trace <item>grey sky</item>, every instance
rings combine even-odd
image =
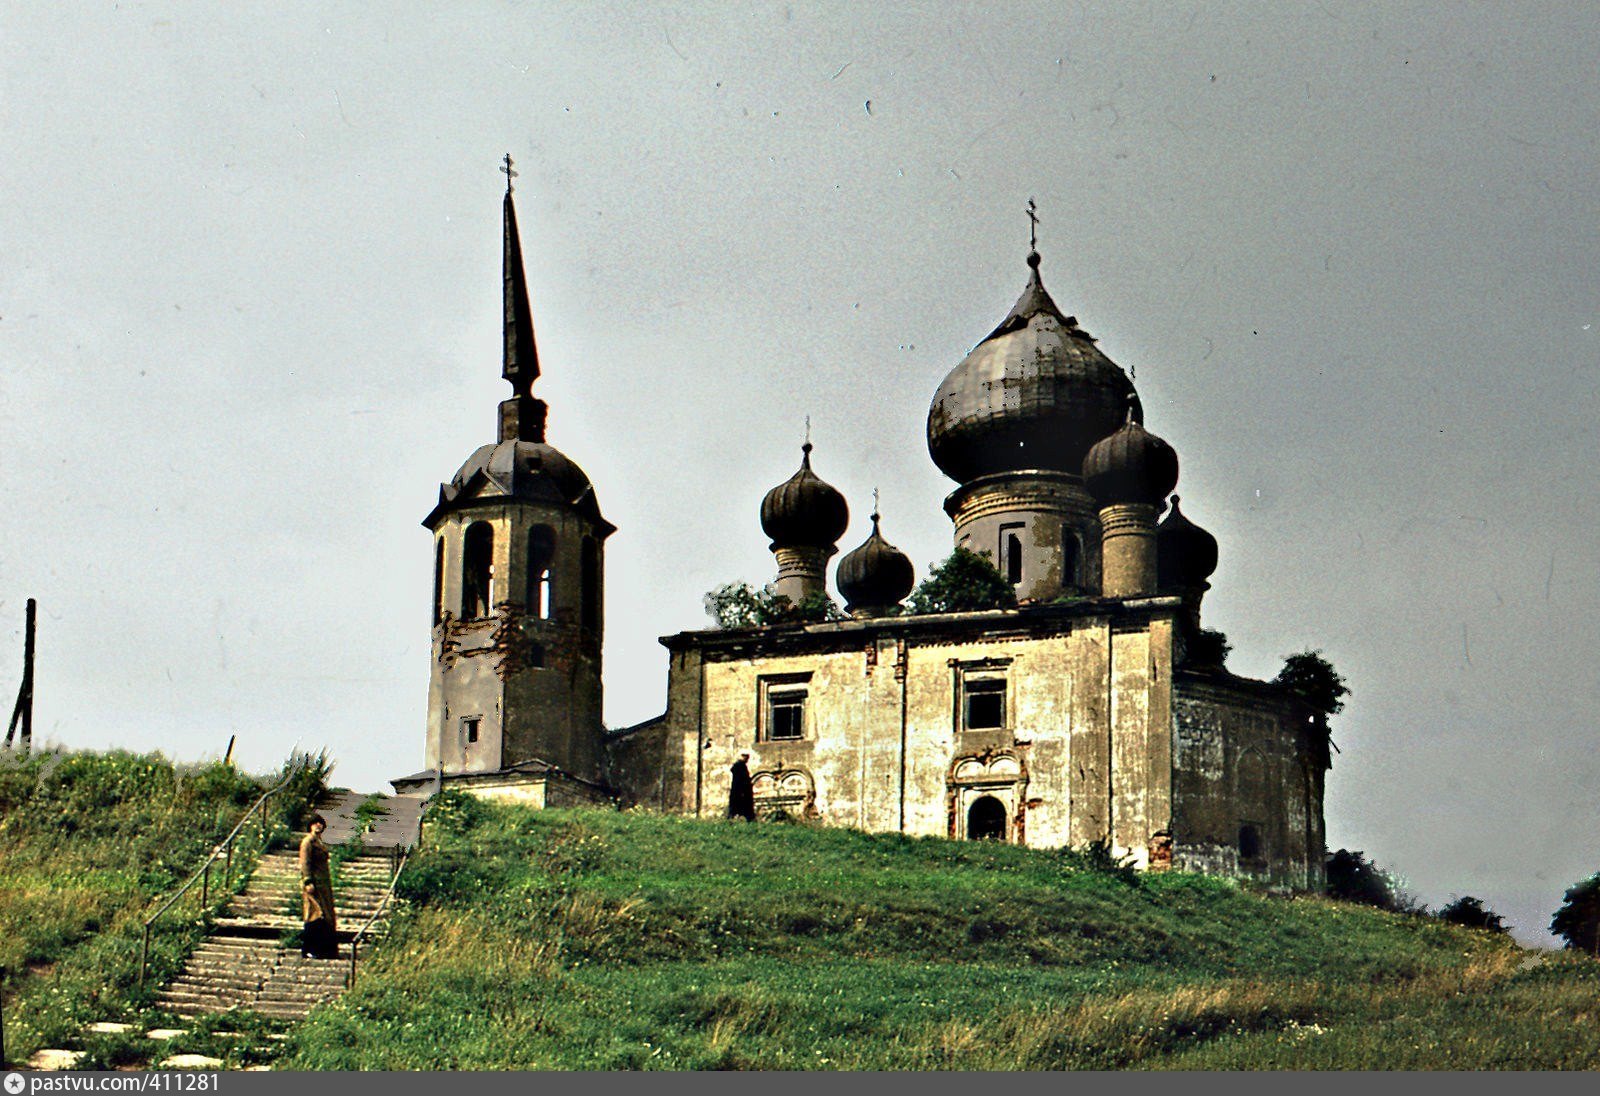
[[[1320,646],[1352,683],[1328,798],[1329,838],[1398,868],[1431,903],[1474,892],[1538,939],[1565,886],[1600,868],[1597,632],[1600,177],[1600,10],[1591,5],[1311,4],[1263,5],[580,5],[481,3],[403,6],[145,4],[0,6],[0,462],[9,518],[0,527],[0,688],[16,688],[24,598],[41,599],[37,734],[64,744],[217,755],[235,732],[244,765],[266,770],[297,743],[331,748],[343,781],[368,790],[421,766],[428,655],[429,537],[419,526],[442,479],[493,432],[499,381],[499,157],[511,151],[553,441],[590,473],[608,519],[607,716],[617,726],[659,713],[664,701],[663,634],[704,624],[701,593],[724,580],[768,581],[774,569],[755,516],[763,491],[792,473],[809,412],[819,472],[851,500],[846,550],[865,538],[872,487],[883,489],[884,533],[925,569],[950,547],[944,481],[925,453],[925,410],[942,376],[1005,314],[1025,282],[1026,198],[1038,200],[1046,286],[1138,381],[1150,426],[1179,450],[1185,511],[1222,542],[1206,622],[1229,633],[1235,671],[1270,678],[1287,652]]]

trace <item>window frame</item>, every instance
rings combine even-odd
[[[756,742],[780,744],[811,741],[812,736],[812,721],[809,702],[812,672],[804,672],[762,675],[758,681]],[[776,725],[775,708],[780,703],[786,709],[798,708],[798,734],[779,737],[774,734]]]
[[[950,660],[953,672],[952,693],[952,724],[955,735],[998,735],[1010,733],[1013,724],[1013,704],[1011,696],[1010,668],[1012,660],[1008,658],[993,658],[973,661]],[[996,725],[972,726],[970,718],[970,700],[973,695],[991,695],[999,693],[999,721]]]

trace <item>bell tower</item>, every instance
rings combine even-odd
[[[490,789],[513,789],[555,770],[588,783],[598,782],[601,768],[604,544],[615,528],[601,516],[593,486],[580,467],[545,439],[547,405],[530,391],[540,372],[513,199],[513,170],[509,154],[502,169],[508,176],[503,205],[503,376],[513,391],[498,407],[498,440],[477,449],[439,492],[438,502],[422,523],[433,535],[432,655],[424,777]]]

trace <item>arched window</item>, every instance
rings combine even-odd
[[[493,529],[487,522],[476,522],[466,529],[463,547],[461,616],[465,619],[475,619],[488,616],[492,610],[493,598]]]
[[[977,840],[1006,841],[1006,812],[1004,804],[994,796],[986,795],[975,799],[969,808],[967,820],[967,836],[969,840]]]
[[[1081,548],[1079,539],[1074,529],[1069,524],[1062,527],[1061,546],[1062,571],[1061,580],[1063,588],[1070,591],[1081,589],[1083,584],[1079,575]]]
[[[434,625],[438,625],[442,620],[444,611],[444,591],[443,587],[444,571],[444,539],[441,537],[436,540],[436,553],[434,575],[432,617]]]
[[[553,565],[556,546],[556,535],[554,529],[547,525],[540,524],[532,527],[529,532],[527,581],[528,587],[527,597],[530,609],[539,619],[550,619],[553,614]]]
[[[580,622],[583,629],[590,631],[598,631],[600,620],[600,563],[598,542],[592,537],[586,537],[582,540],[580,565],[581,585],[581,609]]]

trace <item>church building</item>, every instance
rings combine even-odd
[[[839,559],[833,579],[847,619],[684,632],[662,639],[669,652],[666,712],[638,726],[607,732],[601,721],[603,544],[614,528],[601,517],[593,486],[574,462],[544,442],[545,406],[529,393],[538,368],[509,187],[505,200],[505,354],[502,370],[514,393],[501,407],[499,441],[476,451],[445,487],[425,523],[435,538],[434,638],[425,771],[395,782],[401,790],[443,782],[549,805],[605,799],[709,819],[727,814],[733,763],[748,753],[757,813],[885,832],[1054,847],[1102,842],[1148,871],[1174,868],[1240,875],[1289,889],[1320,889],[1324,854],[1323,783],[1330,759],[1322,717],[1284,688],[1228,673],[1217,643],[1201,627],[1201,603],[1218,560],[1218,542],[1178,509],[1178,454],[1148,429],[1133,381],[1045,291],[1037,249],[1027,255],[1028,281],[1014,307],[936,387],[926,422],[930,457],[957,485],[944,502],[955,545],[988,557],[1016,592],[1016,608],[912,615],[901,605],[915,585],[912,563],[885,539],[876,512],[868,540]],[[797,604],[828,593],[828,565],[849,522],[846,500],[814,471],[809,441],[794,475],[767,493],[758,513],[776,562],[775,591]]]

